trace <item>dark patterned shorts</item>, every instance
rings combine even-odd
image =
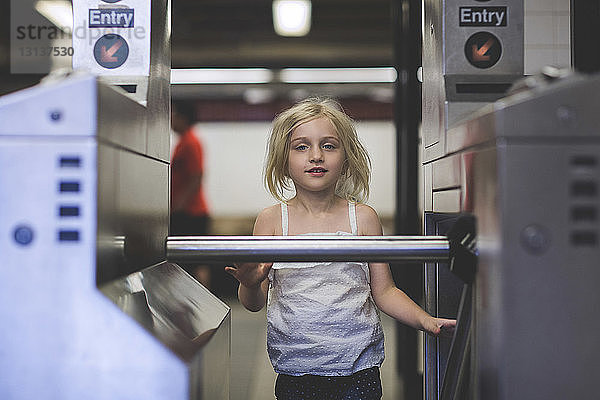
[[[312,375],[292,376],[283,374],[279,374],[276,381],[275,390],[275,396],[279,400],[379,400],[382,396],[382,390],[379,369],[377,366],[372,368],[366,369],[349,376],[322,376]]]

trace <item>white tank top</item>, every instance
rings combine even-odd
[[[378,312],[371,295],[368,263],[361,262],[331,262],[303,263],[274,263],[269,275],[270,283],[267,306],[267,346],[270,359],[276,372],[295,376],[307,374],[327,376],[347,376],[364,369],[380,366],[384,358],[384,339]],[[355,203],[349,202],[349,217],[352,233],[338,231],[334,233],[309,233],[304,235],[358,235]],[[286,204],[281,204],[283,236],[288,235],[288,212]]]

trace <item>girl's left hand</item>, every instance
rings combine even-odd
[[[240,264],[234,264],[234,266],[226,266],[224,270],[233,276],[244,286],[251,288],[255,288],[260,287],[261,283],[267,278],[273,263],[242,263]]]
[[[447,319],[437,318],[431,317],[425,327],[424,331],[429,334],[435,337],[452,337],[454,333],[456,326],[456,320],[452,319]]]

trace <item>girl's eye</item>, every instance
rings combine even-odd
[[[308,146],[304,145],[299,145],[295,147],[296,150],[300,150],[300,151],[308,149]]]
[[[335,149],[335,146],[331,144],[327,144],[323,145],[323,147],[324,149],[331,150]]]

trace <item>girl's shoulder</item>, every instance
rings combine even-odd
[[[262,210],[258,215],[255,222],[253,235],[275,235],[281,230],[280,226],[281,222],[281,207],[279,203],[268,207]]]
[[[359,231],[359,235],[382,235],[382,229],[378,214],[373,208],[365,204],[357,203],[356,206],[357,219]]]

